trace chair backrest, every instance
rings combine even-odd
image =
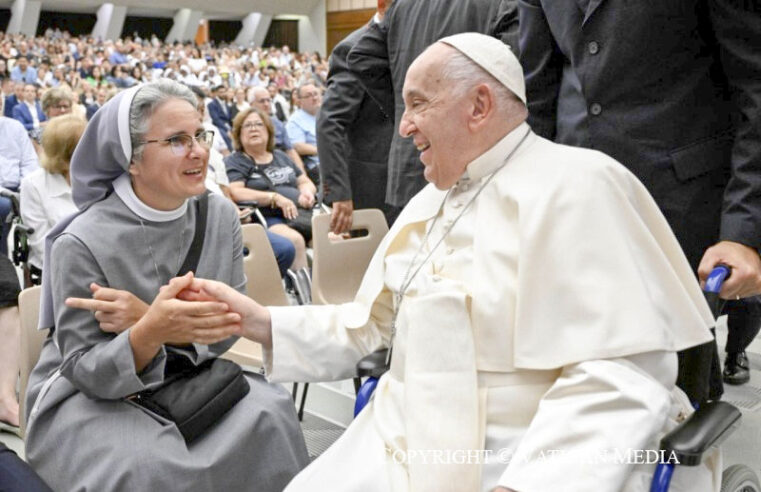
[[[266,306],[285,306],[289,304],[284,290],[275,256],[264,228],[258,224],[244,224],[242,228],[242,239],[244,248],[248,249],[248,253],[243,260],[245,273],[247,277],[247,295],[259,303]]]
[[[247,279],[246,289],[247,295],[259,303],[266,306],[285,306],[289,305],[283,286],[275,257],[265,230],[260,224],[244,224],[242,228],[242,240],[244,248],[249,251],[243,258],[244,269]],[[222,357],[243,365],[261,367],[263,363],[262,350],[260,344],[241,337]]]
[[[48,334],[48,330],[38,330],[39,310],[41,287],[37,286],[25,289],[19,294],[18,303],[20,318],[20,343],[21,347],[20,366],[20,389],[19,393],[20,409],[20,429],[23,436],[25,429],[25,395],[30,373],[38,361],[43,343]]]
[[[389,230],[383,213],[377,209],[362,209],[353,211],[352,230],[367,230],[367,235],[348,239],[332,240],[328,235],[330,227],[330,214],[314,215],[312,221],[313,241],[312,299],[314,304],[334,304],[353,301],[368,265],[379,244]]]

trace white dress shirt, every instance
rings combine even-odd
[[[0,116],[0,186],[7,188],[18,189],[22,178],[39,168],[37,155],[24,127],[20,122],[15,119]]]
[[[23,179],[21,183],[21,216],[24,224],[34,229],[34,233],[30,237],[29,243],[30,249],[29,262],[36,267],[42,269],[43,265],[45,237],[57,222],[77,211],[77,208],[73,201],[71,187],[62,174],[50,174],[46,169],[38,169]]]

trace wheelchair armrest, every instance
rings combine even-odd
[[[696,466],[701,463],[703,453],[713,446],[717,445],[727,438],[739,423],[742,415],[739,410],[729,403],[720,401],[713,401],[704,404],[674,430],[664,436],[660,443],[661,449],[669,454],[673,451],[680,465],[691,466]]]
[[[358,377],[379,377],[387,371],[388,367],[386,364],[386,360],[388,349],[380,349],[362,358],[356,365]]]
[[[260,207],[258,201],[252,200],[248,200],[250,201],[239,201],[235,203],[240,207],[246,207],[256,208]]]
[[[18,234],[24,234],[28,236],[34,233],[34,228],[28,226],[23,224],[16,224],[14,230]]]

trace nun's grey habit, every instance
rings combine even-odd
[[[40,327],[55,326],[54,336],[45,343],[40,360],[30,378],[27,405],[29,416],[26,444],[27,460],[55,491],[280,491],[309,460],[290,396],[283,388],[266,383],[260,375],[247,374],[251,392],[204,435],[188,446],[174,424],[124,399],[127,395],[162,384],[166,348],[140,374],[136,374],[127,331],[117,335],[102,332],[92,312],[68,308],[63,301],[68,297],[90,297],[89,283],[127,290],[150,304],[161,286],[175,275],[189,248],[195,227],[196,208],[192,199],[175,211],[163,212],[149,208],[135,196],[126,173],[131,153],[128,124],[129,107],[136,91],[128,89],[95,113],[71,161],[73,196],[81,212],[50,233],[48,243]],[[223,281],[244,292],[240,225],[233,205],[214,194],[210,198],[205,238],[196,276]],[[181,351],[197,363],[221,354],[235,341],[231,339],[210,346],[194,345],[192,349]]]

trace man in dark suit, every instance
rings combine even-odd
[[[760,3],[752,2],[686,0],[633,3],[622,0],[580,0],[560,2],[521,0],[519,4],[521,60],[526,77],[530,124],[536,133],[561,143],[601,150],[627,166],[647,187],[660,206],[701,281],[718,262],[730,265],[734,270],[721,292],[723,298],[736,299],[761,293],[761,168],[761,55],[750,39],[761,39]],[[716,350],[707,348],[681,356],[680,376],[692,371],[694,378],[680,380],[680,385],[693,399],[716,398],[722,393],[715,356],[711,394],[706,391],[707,369],[698,366]],[[753,309],[756,327],[761,320],[758,309]]]
[[[108,98],[108,93],[105,87],[99,87],[96,93],[96,99],[94,103],[86,106],[86,117],[88,121],[92,118],[97,111],[104,105]]]
[[[492,35],[510,44],[514,52],[516,43],[509,43],[510,39],[517,39],[517,14],[514,0],[395,0],[388,9],[381,24],[369,26],[366,32],[351,50],[348,56],[349,69],[357,75],[372,97],[378,102],[386,105],[385,112],[394,116],[397,129],[405,108],[401,90],[407,70],[412,61],[434,42],[443,37],[463,32],[478,32]],[[403,138],[394,131],[388,162],[388,177],[386,202],[394,208],[394,216],[426,183],[416,149],[411,139]],[[393,93],[393,105],[387,104],[389,92]]]
[[[317,122],[317,145],[327,202],[332,204],[331,230],[338,235],[351,229],[353,208],[378,208],[386,212],[385,199],[386,192],[388,155],[393,132],[393,117],[383,109],[392,103],[390,90],[387,94],[389,101],[382,105],[370,98],[355,76],[349,71],[346,58],[350,50],[367,30],[368,24],[350,34],[334,47],[330,58],[327,88]],[[377,14],[371,22],[380,22],[385,11],[385,0],[379,0]]]
[[[26,84],[24,88],[24,99],[13,108],[13,118],[21,122],[26,130],[29,131],[39,127],[47,119],[40,104],[36,99],[37,89],[35,85],[31,84]]]
[[[217,86],[212,89],[212,99],[208,105],[209,116],[230,150],[233,150],[231,138],[229,134],[232,124],[231,110],[226,101],[226,93],[227,89],[223,86]]]
[[[6,96],[4,107],[3,115],[12,119],[13,115],[13,110],[16,105],[23,101],[23,96],[25,83],[21,82],[13,82],[13,94]]]

